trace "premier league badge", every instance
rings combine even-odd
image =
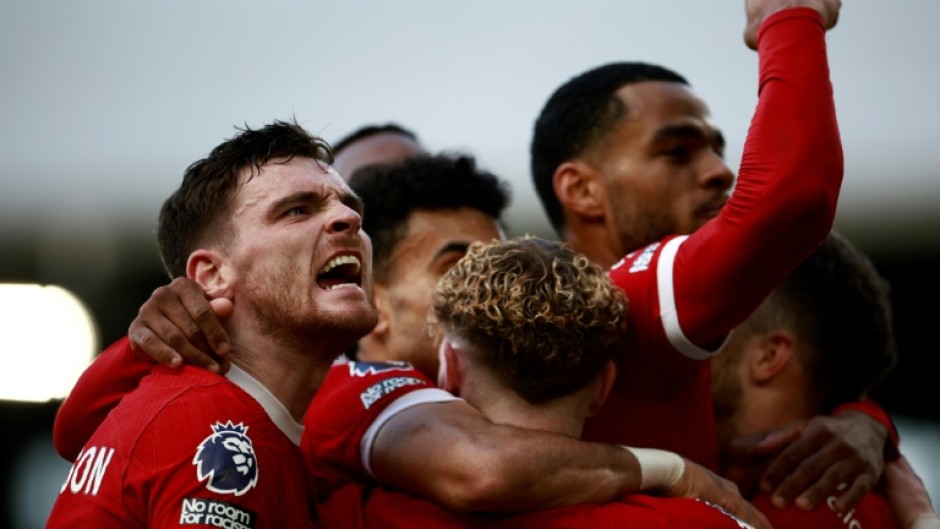
[[[230,420],[224,424],[217,422],[211,427],[214,432],[200,443],[192,463],[197,466],[197,477],[200,482],[208,479],[206,486],[208,490],[217,493],[243,495],[257,484],[258,476],[257,462],[251,440],[247,435],[248,427],[240,423],[234,426]]]

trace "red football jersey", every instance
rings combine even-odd
[[[460,514],[449,511],[430,501],[395,490],[357,485],[351,485],[338,490],[329,500],[318,507],[319,518],[323,529],[360,529],[380,527],[384,529],[409,528],[450,529],[538,529],[587,527],[593,529],[619,529],[627,527],[634,529],[745,529],[751,527],[719,507],[707,502],[685,498],[666,498],[641,495],[629,495],[620,500],[600,505],[579,505],[548,509],[512,515]]]
[[[815,9],[793,9],[774,14],[762,26],[760,38],[760,97],[747,140],[734,193],[719,215],[687,237],[671,237],[634,252],[610,269],[610,277],[629,296],[628,333],[614,391],[600,413],[587,422],[585,439],[672,450],[712,469],[717,469],[718,448],[714,425],[707,358],[716,353],[734,328],[821,242],[831,228],[842,177],[842,153],[828,73],[823,26]]]
[[[124,397],[86,443],[69,472],[48,519],[47,529],[84,527],[109,528],[147,527],[156,528],[191,526],[235,529],[292,528],[305,529],[312,526],[310,486],[298,445],[302,429],[262,386],[236,367],[226,378],[192,366],[177,370],[159,367],[142,379],[139,387]]]
[[[831,496],[811,511],[805,511],[794,506],[783,509],[775,508],[770,502],[770,494],[760,494],[751,502],[764,513],[775,529],[897,529],[897,524],[889,506],[883,497],[874,492],[869,492],[850,513],[839,515],[831,507],[837,497]]]
[[[388,419],[400,411],[416,404],[447,401],[457,399],[451,394],[442,390],[406,362],[341,362],[332,366],[306,414],[304,435],[301,444],[309,469],[315,480],[317,495],[321,497],[331,494],[336,488],[348,483],[373,483],[369,458],[374,435]]]

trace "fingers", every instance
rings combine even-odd
[[[836,25],[841,7],[841,0],[746,0],[745,5],[747,20],[744,32],[744,40],[746,45],[753,50],[757,50],[757,37],[760,26],[766,18],[781,10],[797,7],[807,7],[815,9],[821,16],[824,28],[828,30]]]
[[[823,17],[824,26],[827,30],[833,28],[837,23],[841,7],[841,0],[828,0],[822,3],[824,4],[818,9]]]
[[[722,485],[723,492],[720,501],[717,503],[723,508],[735,516],[748,523],[757,529],[773,529],[765,515],[750,503],[743,498],[735,484],[724,479]]]
[[[210,350],[200,347],[198,348],[206,353],[213,352],[219,355],[228,354],[230,346],[227,334],[223,326],[202,290],[193,281],[183,278],[179,278],[170,285],[178,295],[182,306],[172,304],[167,308],[169,317],[185,334],[191,344],[207,344]],[[218,301],[215,306],[219,306],[221,311],[222,302]],[[228,316],[232,309],[228,308]],[[229,300],[228,307],[232,306]]]
[[[689,460],[685,460],[685,470],[679,481],[667,491],[668,495],[676,497],[698,498],[714,504],[759,529],[771,529],[771,525],[763,514],[743,498],[736,484]]]
[[[802,436],[805,430],[806,421],[797,421],[771,430],[762,435],[751,448],[749,455],[753,458],[759,458],[774,455],[790,446]]]
[[[852,510],[873,485],[870,474],[860,473],[848,463],[830,465],[820,459],[820,461],[807,462],[817,466],[811,467],[805,463],[794,472],[793,476],[784,481],[774,493],[772,500],[775,506],[788,505],[792,499],[793,503],[802,510],[810,510],[825,502],[827,497],[834,496],[836,501],[832,506],[836,512],[843,513]],[[806,474],[800,474],[803,468],[810,468]],[[820,465],[824,470],[819,472]],[[809,477],[817,473],[815,478]]]
[[[837,498],[832,508],[838,513],[845,513],[850,511],[856,507],[867,493],[873,488],[875,483],[870,475],[863,474],[856,478],[843,494]],[[802,496],[795,503],[801,508],[806,508],[801,506]],[[820,503],[817,500],[816,504]]]
[[[158,288],[142,306],[137,317],[130,325],[128,333],[132,346],[152,357],[155,361],[176,368],[184,362],[221,373],[228,368],[228,361],[224,355],[231,349],[226,332],[199,286],[185,278],[177,278],[170,284]],[[232,309],[223,303],[216,303],[223,313]]]
[[[135,349],[143,352],[153,358],[157,362],[172,367],[180,367],[184,362],[206,368],[214,372],[220,372],[220,367],[216,359],[202,350],[209,347],[204,343],[200,346],[193,344],[179,328],[162,320],[149,323],[139,318],[133,321],[128,332],[131,344]]]
[[[782,509],[794,502],[800,509],[809,510],[820,504],[830,495],[837,494],[836,507],[841,513],[851,510],[874,485],[878,480],[880,469],[872,465],[859,453],[824,429],[808,430],[805,436],[780,453],[766,470],[761,482],[761,489],[772,494],[772,504]]]
[[[764,514],[750,503],[742,500],[743,504],[741,507],[742,514],[738,516],[750,524],[756,529],[773,529],[772,525]]]
[[[760,486],[763,491],[773,493],[772,501],[775,506],[782,508],[792,503],[799,493],[805,490],[810,484],[818,479],[827,470],[820,465],[826,461],[815,452],[821,445],[812,438],[812,433],[808,434],[785,448],[770,464],[762,477]],[[837,486],[838,481],[831,486]]]
[[[183,359],[176,351],[161,340],[149,329],[139,324],[136,318],[130,327],[128,333],[129,340],[131,345],[135,350],[143,352],[150,356],[156,362],[174,368],[182,365]]]

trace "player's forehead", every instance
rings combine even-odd
[[[242,210],[263,209],[292,196],[303,196],[310,200],[326,200],[330,198],[336,198],[345,203],[353,204],[359,199],[335,170],[321,161],[305,157],[295,157],[289,160],[272,160],[258,168],[252,167],[243,168],[239,175],[239,183],[234,197],[236,208]]]
[[[655,81],[643,81],[622,86],[616,93],[626,107],[625,122],[638,123],[650,128],[655,128],[665,123],[681,121],[696,122],[711,127],[711,117],[707,104],[688,86],[677,82]]]
[[[617,153],[622,156],[628,153],[645,157],[682,144],[696,148],[724,149],[724,139],[720,131],[713,125],[706,105],[688,86],[681,83],[660,81],[646,81],[622,86],[616,93],[626,107],[624,116],[599,145],[602,153]]]
[[[481,211],[471,207],[436,209],[418,209],[411,213],[393,254],[393,265],[414,266],[439,272],[439,261],[445,260],[450,261],[462,256],[470,244],[477,241],[487,242],[505,237],[497,219]]]

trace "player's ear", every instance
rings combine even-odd
[[[459,396],[459,390],[461,382],[461,377],[462,357],[460,353],[446,336],[442,340],[439,349],[439,365],[438,386],[443,389],[449,392]]]
[[[605,365],[600,375],[600,382],[596,393],[589,406],[588,415],[592,416],[597,413],[606,401],[613,387],[616,377],[616,364],[610,359]]]
[[[234,275],[234,271],[227,267],[221,255],[210,249],[200,249],[193,252],[188,258],[186,268],[187,276],[199,285],[210,299],[225,297],[231,298],[230,292]]]
[[[373,300],[378,313],[378,322],[376,326],[370,333],[379,341],[386,342],[390,327],[389,322],[389,303],[388,290],[382,285],[374,284],[373,289]]]
[[[763,334],[760,339],[760,345],[754,351],[748,361],[748,374],[755,383],[765,384],[770,382],[782,373],[796,353],[796,344],[794,336],[788,331],[784,329],[776,329]]]
[[[602,177],[590,164],[583,160],[575,159],[564,162],[556,169],[553,179],[553,185],[555,193],[564,209],[576,215],[589,219],[602,218],[605,214],[606,188],[603,184]]]
[[[387,361],[400,359],[388,349],[393,330],[390,322],[389,292],[383,285],[373,284],[372,300],[377,310],[378,318],[376,326],[367,334],[360,339],[356,358],[366,361]]]

